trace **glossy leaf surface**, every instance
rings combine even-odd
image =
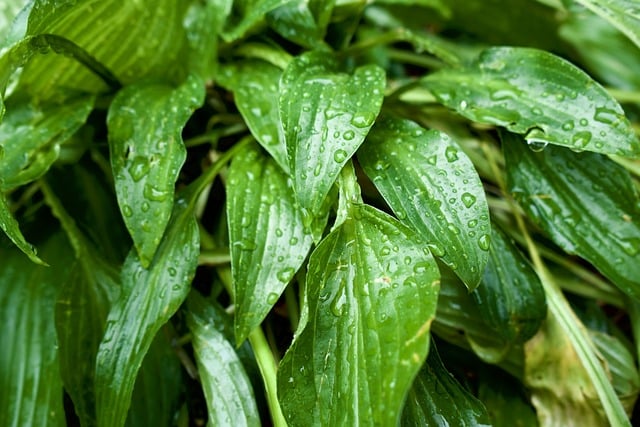
[[[295,0],[290,1],[271,11],[266,16],[266,20],[273,29],[287,39],[307,48],[317,48],[322,46],[326,30],[326,26],[331,15],[335,0]]]
[[[490,425],[488,414],[483,404],[461,385],[444,366],[435,346],[432,346],[425,364],[414,381],[412,387],[407,396],[401,422],[401,426],[422,426],[441,425],[465,427]]]
[[[490,239],[490,223],[488,209],[482,185],[473,165],[457,143],[444,133],[435,130],[427,131],[411,121],[392,118],[387,118],[376,124],[366,142],[358,153],[358,157],[364,169],[399,219],[414,228],[429,245],[432,253],[446,262],[470,288],[474,288],[479,282],[489,256]]]
[[[234,12],[227,21],[225,28],[221,35],[225,41],[230,42],[242,37],[253,27],[259,24],[264,18],[267,13],[287,3],[287,0],[241,0],[234,3]]]
[[[633,0],[576,0],[576,2],[588,8],[608,21],[622,32],[640,48],[640,8],[637,2]]]
[[[316,215],[320,210],[322,203],[342,168],[364,140],[381,108],[385,83],[385,76],[383,70],[372,64],[355,69],[353,76],[338,72],[336,63],[325,53],[311,52],[293,60],[282,75],[280,87],[280,115],[284,130],[290,169],[297,198],[301,206]]]
[[[99,347],[97,358],[96,377],[96,400],[98,424],[121,426],[125,421],[137,373],[142,363],[145,354],[159,329],[176,311],[186,297],[190,289],[190,283],[196,268],[199,249],[199,237],[197,224],[193,216],[192,207],[186,205],[185,200],[179,199],[175,206],[171,221],[151,265],[147,270],[132,249],[122,268],[122,293],[111,309],[107,319],[106,330]]]
[[[119,92],[110,107],[108,116],[109,142],[112,166],[120,208],[126,225],[131,235],[143,266],[149,266],[164,233],[172,211],[175,185],[180,169],[186,158],[186,151],[181,135],[182,128],[195,109],[203,102],[204,91],[200,80],[191,76],[184,84],[175,89],[164,84],[143,83],[132,85]]]
[[[365,205],[353,205],[346,220],[320,243],[311,256],[307,275],[308,321],[286,354],[278,371],[278,391],[283,411],[290,425],[394,425],[399,421],[405,396],[426,356],[429,344],[429,328],[434,316],[440,276],[434,260],[411,231],[389,216]]]
[[[21,231],[18,223],[12,213],[7,199],[4,194],[0,190],[0,227],[7,236],[24,254],[28,256],[31,261],[37,264],[46,264],[37,255],[35,247],[28,243],[25,239]]]
[[[253,136],[260,144],[276,161],[284,171],[288,171],[289,167],[285,142],[279,122],[278,102],[279,90],[279,83],[282,72],[279,68],[264,61],[248,60],[222,67],[218,80],[221,85],[233,91],[236,104],[245,121],[250,129]]]
[[[536,427],[539,425],[534,408],[532,407],[521,383],[514,378],[496,369],[481,371],[478,388],[478,398],[483,402],[487,409],[493,427]]]
[[[547,314],[547,310],[544,290],[536,273],[523,255],[499,228],[494,227],[492,231],[492,244],[489,251],[490,255],[488,265],[484,271],[481,285],[470,294],[477,304],[479,311],[488,324],[508,342],[523,343],[536,333]]]
[[[640,156],[640,144],[620,106],[602,87],[585,73],[565,60],[546,52],[528,48],[516,48],[505,47],[488,49],[482,53],[476,62],[465,68],[446,70],[431,74],[422,80],[439,101],[470,120],[505,127],[513,132],[524,135],[531,144],[544,146],[548,143],[583,150],[633,157]]]
[[[604,156],[592,153],[577,154],[563,148],[549,147],[541,152],[532,152],[519,138],[505,134],[503,145],[510,191],[531,219],[536,223],[561,247],[567,252],[578,255],[590,262],[623,291],[636,298],[640,297],[640,203],[637,192],[626,170]]]
[[[187,324],[192,334],[194,351],[209,411],[209,425],[224,426],[253,426],[260,425],[260,419],[256,405],[253,390],[243,366],[233,346],[219,329],[222,327],[220,317],[213,307],[195,293],[188,300]]]
[[[302,214],[296,203],[287,177],[272,160],[266,157],[256,148],[250,148],[235,157],[229,172],[227,191],[228,197],[227,206],[235,307],[235,327],[236,341],[240,343],[262,322],[305,259],[312,243],[310,232],[305,230]]]
[[[6,249],[6,240],[0,250],[2,261],[0,265],[0,338],[7,350],[0,353],[0,426],[64,425],[63,391],[58,364],[57,340],[54,319],[54,309],[57,291],[68,275],[68,247],[64,236],[59,232],[42,244],[42,251],[51,263],[51,267],[35,266],[16,249]]]

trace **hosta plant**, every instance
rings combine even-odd
[[[0,6],[0,281],[0,426],[161,426],[360,425],[631,426],[640,385],[637,361],[640,344],[640,140],[640,6],[633,0],[135,0],[4,0]]]

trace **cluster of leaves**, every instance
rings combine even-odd
[[[5,0],[0,7],[0,229],[0,331],[5,350],[0,357],[0,425],[155,425],[354,425],[629,425],[640,386],[637,358],[640,347],[640,142],[635,134],[640,113],[640,10],[633,0],[454,0],[29,0]]]

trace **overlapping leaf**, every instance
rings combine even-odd
[[[581,4],[607,20],[621,31],[640,48],[640,8],[637,2],[633,0],[576,0],[577,3]]]
[[[434,130],[426,131],[418,125],[407,120],[385,118],[374,127],[369,137],[357,156],[366,172],[400,220],[412,226],[428,243],[433,254],[443,260],[471,289],[478,284],[489,256],[490,238],[490,221],[482,184],[471,162],[458,145],[445,134]]]
[[[284,357],[278,372],[279,397],[284,414],[291,426],[324,425],[396,425],[399,421],[405,396],[428,351],[430,325],[434,317],[439,283],[439,274],[434,260],[414,233],[389,216],[365,205],[352,205],[347,219],[321,242],[311,256],[307,275],[308,321]]]
[[[447,371],[442,362],[435,346],[432,346],[425,364],[414,381],[411,389],[408,394],[402,417],[401,426],[420,426],[441,425],[467,427],[476,426],[486,426],[490,425],[488,413],[483,404],[468,391]]]
[[[264,18],[267,13],[287,3],[289,0],[241,0],[234,3],[234,12],[230,17],[226,24],[224,31],[222,32],[222,36],[228,43],[242,37],[252,28],[260,23]]]
[[[4,194],[0,190],[0,227],[3,231],[11,240],[24,254],[28,256],[30,260],[37,264],[46,264],[37,256],[36,249],[26,241],[21,231],[18,223],[11,211],[7,200]]]
[[[497,369],[484,369],[480,374],[478,389],[478,397],[486,407],[491,420],[491,425],[495,427],[535,427],[539,425],[537,420],[535,411],[531,405],[522,384],[514,378]]]
[[[240,343],[261,323],[278,299],[283,290],[304,261],[313,241],[309,230],[305,230],[302,213],[297,205],[288,179],[274,161],[262,155],[258,148],[250,148],[235,157],[229,172],[227,188],[227,209],[234,289],[236,342]]]
[[[261,145],[276,161],[284,171],[288,171],[289,167],[285,142],[279,122],[278,102],[279,90],[279,83],[282,72],[279,68],[264,61],[252,60],[248,60],[223,67],[217,81],[223,86],[233,91],[236,105],[253,136]]]
[[[143,266],[149,265],[159,244],[171,215],[176,181],[181,167],[187,157],[181,134],[182,128],[193,112],[203,102],[204,90],[201,79],[190,77],[178,89],[162,84],[142,83],[129,86],[120,92],[112,102],[108,117],[109,141],[112,167],[116,183],[116,190],[122,215],[131,235]]]
[[[58,366],[57,340],[54,319],[54,309],[57,291],[69,274],[69,249],[63,234],[57,233],[42,244],[42,252],[51,263],[51,267],[35,266],[18,251],[3,246],[0,250],[1,261],[0,266],[0,338],[7,350],[0,353],[0,425],[9,426],[63,425],[65,420],[62,383]]]
[[[96,403],[98,424],[120,426],[124,424],[129,406],[136,376],[145,355],[155,335],[162,325],[174,314],[189,292],[191,279],[195,271],[199,249],[199,238],[198,227],[193,215],[192,206],[179,199],[176,203],[172,217],[161,244],[148,270],[143,266],[135,251],[131,251],[122,269],[122,293],[111,309],[107,319],[106,330],[99,347],[97,358],[96,377]]]
[[[266,20],[273,29],[284,37],[307,48],[317,48],[322,47],[327,25],[335,2],[335,0],[294,0],[288,2],[269,12],[266,16]]]
[[[251,384],[239,358],[230,342],[226,340],[223,333],[217,329],[220,325],[219,314],[201,297],[194,293],[188,300],[187,324],[193,337],[193,344],[209,412],[209,424],[214,425],[254,426],[261,424]]]
[[[284,130],[290,169],[297,198],[302,207],[314,214],[318,213],[325,198],[342,168],[360,146],[372,125],[381,107],[385,82],[384,72],[376,66],[370,65],[357,68],[353,75],[339,73],[335,61],[325,53],[311,52],[294,59],[285,71],[281,79],[280,114]]]
[[[538,153],[529,150],[517,136],[505,135],[503,145],[510,191],[532,219],[561,247],[567,252],[578,255],[590,262],[623,291],[636,298],[640,297],[640,204],[637,192],[626,170],[604,156],[592,153],[578,154],[562,148],[550,147]]]
[[[440,102],[467,118],[479,122],[503,126],[516,133],[523,134],[531,144],[554,144],[582,150],[633,157],[640,155],[640,144],[620,106],[601,86],[582,71],[568,62],[552,54],[534,49],[502,47],[488,49],[481,54],[477,61],[468,67],[442,71],[428,75],[422,81],[433,93]]]

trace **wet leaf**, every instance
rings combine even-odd
[[[255,400],[253,389],[242,364],[231,343],[227,341],[222,331],[218,330],[218,315],[213,307],[195,293],[189,297],[188,303],[187,324],[193,337],[193,344],[197,363],[209,411],[209,425],[218,425],[251,426],[260,425],[260,419]]]
[[[2,191],[0,191],[0,227],[7,236],[24,254],[28,256],[31,261],[37,264],[45,265],[47,264],[37,256],[37,252],[34,246],[33,246],[26,241],[20,229],[17,221],[12,214],[8,201]]]
[[[549,144],[560,145],[574,149],[633,157],[640,156],[640,144],[620,106],[602,87],[585,73],[570,63],[550,53],[528,48],[489,48],[481,54],[477,61],[468,67],[442,71],[428,75],[422,81],[433,93],[439,101],[470,120],[505,127],[511,131],[523,135],[534,147]]]
[[[437,266],[414,233],[386,214],[364,205],[352,205],[350,216],[321,242],[311,256],[307,276],[308,320],[287,352],[278,371],[279,396],[283,412],[291,426],[318,424],[327,425],[396,425],[399,421],[405,396],[426,356],[429,344],[429,328],[434,316],[439,282]]]
[[[234,2],[234,12],[227,21],[225,28],[221,35],[225,41],[230,42],[238,39],[246,35],[249,30],[263,21],[267,13],[287,3],[289,0],[242,0]]]
[[[186,151],[181,135],[182,128],[193,112],[203,102],[204,88],[199,78],[189,77],[186,82],[177,88],[155,83],[139,83],[123,89],[112,102],[108,116],[109,142],[112,166],[120,209],[143,266],[149,266],[164,233],[172,211],[175,185],[180,169],[186,158]]]
[[[7,350],[0,353],[0,426],[27,426],[64,425],[63,391],[58,364],[57,340],[54,319],[54,310],[57,290],[69,275],[69,249],[63,234],[56,233],[41,245],[43,254],[51,263],[51,267],[35,266],[16,249],[0,248],[0,281],[0,338]]]
[[[400,220],[414,228],[428,244],[433,255],[440,258],[472,289],[477,285],[489,257],[490,237],[490,223],[488,209],[482,185],[473,165],[457,143],[444,133],[433,130],[427,131],[411,121],[387,117],[375,125],[358,154],[358,158],[367,174]]]
[[[96,403],[98,424],[102,425],[123,426],[130,404],[136,376],[146,353],[160,327],[174,314],[186,297],[190,289],[190,283],[196,268],[199,249],[199,233],[191,205],[187,206],[184,200],[178,199],[174,207],[174,211],[161,245],[148,269],[143,266],[135,251],[131,251],[125,262],[121,272],[122,284],[122,293],[113,306],[107,318],[106,330],[98,349],[96,373]]]
[[[635,0],[576,0],[576,2],[586,7],[602,17],[616,27],[640,48],[640,8]]]
[[[237,343],[242,343],[252,330],[260,324],[278,300],[284,289],[305,260],[312,243],[312,237],[303,224],[303,216],[295,201],[290,182],[274,161],[265,156],[256,148],[251,147],[235,156],[229,172],[227,187],[227,207],[235,308],[235,334]]]
[[[280,87],[280,114],[285,136],[291,174],[297,198],[301,206],[315,215],[320,211],[322,203],[342,168],[360,146],[379,113],[382,104],[385,79],[384,71],[373,64],[357,68],[352,76],[338,72],[336,63],[326,53],[311,52],[294,59],[287,68],[282,76]]]
[[[592,153],[575,153],[563,148],[548,147],[542,152],[533,152],[517,137],[511,134],[504,134],[503,147],[507,168],[509,190],[532,220],[542,228],[556,244],[569,253],[578,255],[590,262],[624,292],[636,298],[640,298],[640,201],[636,190],[626,170],[604,156]]]
[[[335,2],[335,0],[294,0],[288,2],[277,8],[271,11],[265,16],[268,23],[274,30],[287,39],[307,48],[317,48],[322,47],[327,25]]]
[[[478,391],[478,397],[484,404],[490,417],[491,423],[494,427],[538,427],[539,424],[534,409],[530,403],[523,385],[519,381],[514,378],[509,376],[498,369],[487,369],[480,372]]]
[[[489,417],[483,404],[461,385],[444,366],[435,346],[432,345],[426,362],[418,374],[408,395],[402,415],[401,426],[418,426],[445,425],[453,427],[490,426]]]
[[[217,81],[223,86],[233,91],[236,105],[254,137],[260,144],[276,161],[285,172],[289,170],[286,147],[279,120],[278,104],[279,88],[279,82],[282,74],[282,70],[264,61],[252,60],[246,60],[223,67]]]

